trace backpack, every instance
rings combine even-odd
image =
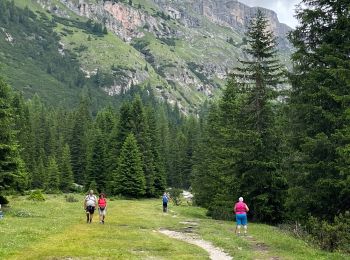
[[[163,203],[168,203],[168,197],[164,195],[163,198]]]

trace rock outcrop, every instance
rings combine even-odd
[[[207,97],[212,97],[224,83],[227,76],[227,72],[237,65],[238,58],[244,57],[243,48],[247,43],[242,39],[252,17],[256,14],[258,8],[248,6],[234,0],[146,0],[137,4],[126,3],[126,1],[84,0],[60,0],[67,8],[69,12],[60,7],[52,0],[36,0],[44,7],[60,16],[68,17],[70,11],[103,24],[126,44],[131,44],[140,54],[146,62],[148,67],[152,67],[157,76],[152,78],[153,82],[157,82],[155,87],[159,94],[170,103],[183,102],[189,104],[202,101]],[[138,68],[131,68],[117,75],[114,84],[103,89],[110,95],[117,95],[122,93],[133,85],[143,84],[150,79],[150,74]],[[285,36],[291,29],[287,25],[280,23],[275,12],[263,9],[270,22],[270,28],[278,38],[283,53],[290,53],[290,45]]]
[[[168,14],[177,19],[182,20],[184,24],[188,24],[194,26],[200,26],[199,22],[194,16],[195,14],[203,16],[207,18],[212,22],[231,28],[234,30],[245,30],[249,24],[250,19],[256,14],[258,7],[250,7],[238,1],[230,0],[176,0],[172,1],[164,0],[154,0],[154,2],[166,10]],[[270,30],[274,31],[277,36],[284,37],[292,29],[284,24],[279,22],[277,15],[274,11],[263,8],[261,8],[267,16],[270,22]],[[196,20],[198,22],[192,22]]]

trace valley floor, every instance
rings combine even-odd
[[[249,235],[245,237],[237,237],[234,233],[234,223],[225,221],[218,221],[207,218],[204,209],[190,206],[169,206],[169,213],[162,213],[161,200],[117,200],[109,201],[106,221],[104,225],[98,223],[97,213],[92,224],[87,224],[83,208],[83,196],[76,195],[80,202],[68,203],[62,195],[50,195],[45,202],[34,202],[26,200],[25,197],[10,198],[11,204],[5,213],[4,219],[0,220],[0,259],[167,259],[210,259],[208,251],[198,246],[196,242],[201,241],[223,251],[219,257],[230,256],[235,259],[347,259],[343,255],[335,253],[331,254],[314,249],[302,241],[293,238],[277,229],[266,225],[254,224],[249,224]]]

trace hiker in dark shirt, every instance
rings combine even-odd
[[[165,191],[162,198],[163,206],[163,212],[167,212],[167,210],[169,198],[166,192]]]

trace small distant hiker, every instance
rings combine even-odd
[[[98,209],[100,221],[100,224],[104,224],[106,213],[107,204],[106,197],[104,193],[102,193],[99,195],[98,204],[99,209],[98,207]]]
[[[167,210],[169,198],[166,192],[165,191],[162,198],[163,206],[163,212],[167,212]]]
[[[93,190],[90,190],[88,195],[85,197],[84,204],[84,209],[86,210],[87,222],[87,223],[91,223],[92,221],[93,216],[97,202],[97,198],[94,194]]]
[[[237,224],[236,229],[238,235],[240,235],[241,226],[245,227],[244,228],[244,233],[246,236],[247,230],[247,213],[249,210],[248,206],[243,202],[243,197],[240,197],[238,202],[236,203],[234,207],[234,211],[236,215],[236,220]]]
[[[1,203],[0,205],[0,220],[4,217],[3,213],[1,209]]]

